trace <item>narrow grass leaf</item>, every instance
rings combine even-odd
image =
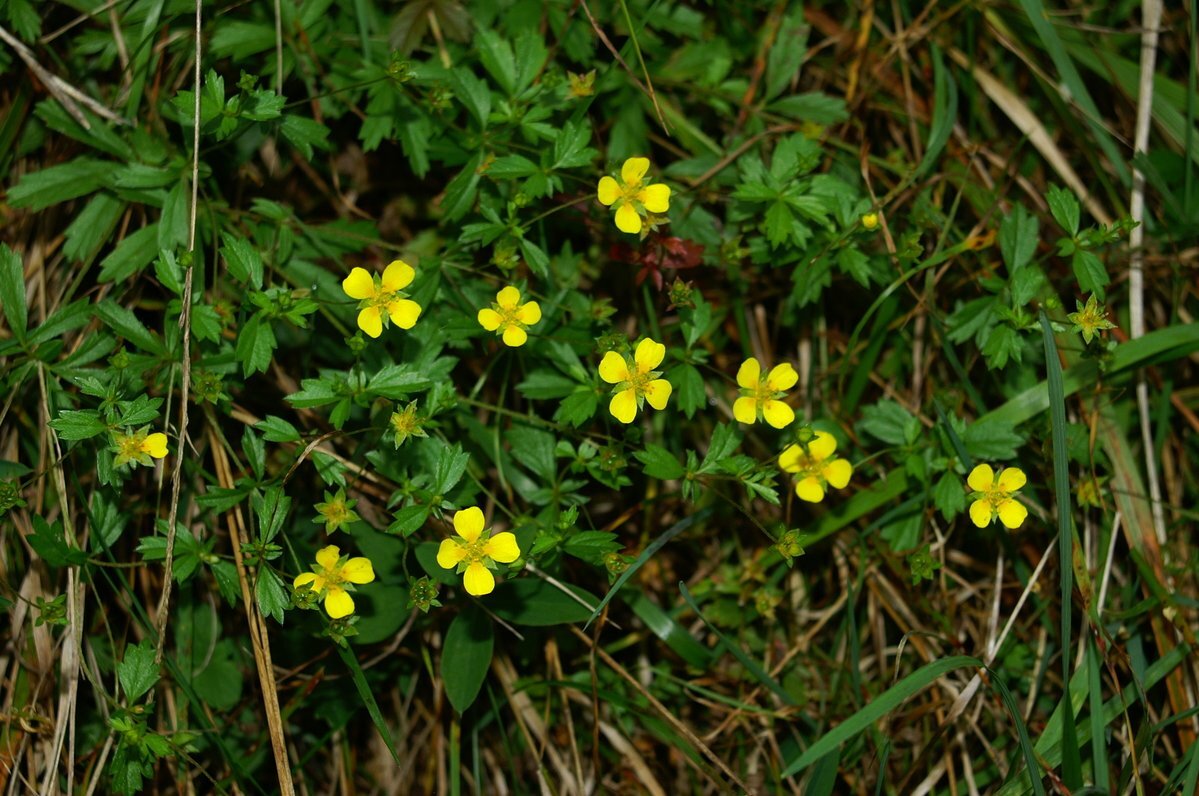
[[[858,734],[945,674],[959,668],[983,666],[982,661],[970,656],[954,656],[926,664],[898,682],[815,742],[801,755],[790,763],[782,774],[784,778],[793,776],[806,768]]]

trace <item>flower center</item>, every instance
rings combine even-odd
[[[997,486],[992,486],[983,493],[983,498],[992,508],[997,509],[999,505],[1010,498],[1010,493],[1002,490]]]
[[[134,458],[143,452],[143,447],[144,441],[137,434],[121,437],[118,444],[120,455],[129,458]]]
[[[489,558],[484,551],[489,538],[489,533],[484,533],[477,537],[474,542],[468,542],[461,545],[466,554],[464,560],[468,565],[478,562],[482,562],[486,559]]]
[[[629,369],[628,387],[634,390],[638,394],[642,394],[646,392],[646,387],[650,381],[654,380],[658,374],[652,371],[647,370],[643,371],[635,362]]]
[[[632,183],[622,184],[621,189],[621,199],[625,202],[643,203],[643,191],[642,182],[639,180]]]
[[[508,308],[498,305],[494,305],[497,313],[501,316],[500,329],[503,330],[511,326],[520,327],[524,325],[518,320],[519,307],[515,306]]]
[[[813,477],[819,480],[825,480],[823,463],[812,458],[810,454],[804,453],[800,457],[795,464],[796,469],[795,474],[796,479],[801,481],[809,477]]]
[[[330,586],[341,586],[344,582],[344,577],[342,573],[342,569],[339,565],[331,570],[324,570],[319,573],[324,577],[326,588]]]
[[[764,379],[759,381],[757,385],[751,392],[753,397],[757,402],[762,403],[766,401],[775,399],[778,393],[770,387],[767,381]]]

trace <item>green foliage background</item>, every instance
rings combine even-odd
[[[76,792],[372,792],[389,784],[403,792],[607,792],[910,793],[923,781],[937,792],[1043,793],[1049,787],[1193,793],[1199,769],[1195,716],[1197,350],[1194,17],[1168,8],[1151,81],[1140,78],[1142,9],[1134,4],[976,4],[478,0],[203,2],[176,0],[0,0],[0,303],[0,594],[9,617],[0,754],[9,788]],[[492,594],[475,600],[434,560],[454,510],[478,505],[523,551]],[[625,426],[612,419],[598,361],[647,337],[665,343],[671,402]],[[417,326],[366,338],[340,282],[356,265],[375,273],[396,258],[416,267]],[[733,421],[734,374],[747,356],[797,366],[796,424],[783,430]],[[290,585],[326,543],[371,559],[378,579],[356,590],[356,617],[333,623]],[[633,155],[651,158],[650,177],[673,188],[669,213],[640,237],[617,231],[595,185]],[[1025,470],[1028,520],[1017,533],[970,523],[965,475],[982,462]],[[818,505],[799,501],[777,455],[815,430],[831,433],[856,473]],[[526,346],[507,349],[475,317],[509,283],[543,308]],[[167,433],[170,455],[150,468],[114,464],[115,441],[137,431]],[[345,499],[353,520],[330,532],[317,506]],[[1145,291],[1131,287],[1132,235],[1140,235]],[[397,435],[391,417],[407,408],[423,433]],[[1138,116],[1151,121],[1148,150],[1131,154]],[[1148,197],[1143,217],[1129,209],[1136,189]]]

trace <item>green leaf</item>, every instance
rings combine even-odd
[[[126,646],[123,660],[116,666],[119,681],[129,704],[134,703],[150,690],[160,678],[159,668],[155,661],[155,648],[148,638],[135,646]]]
[[[663,480],[676,480],[684,475],[685,469],[675,456],[668,450],[652,443],[647,445],[645,451],[636,451],[633,455],[645,465],[644,472],[649,476]]]
[[[459,67],[452,72],[451,81],[455,95],[463,104],[477,123],[480,129],[486,129],[491,106],[491,94],[485,82],[473,74],[471,70],[465,67]]]
[[[426,505],[417,504],[404,507],[395,513],[395,519],[387,529],[388,533],[400,535],[407,537],[423,526],[427,521],[430,514],[430,508]]]
[[[24,175],[18,184],[7,193],[10,206],[38,211],[53,205],[96,192],[119,167],[116,163],[84,157]]]
[[[385,365],[368,381],[367,392],[373,395],[396,400],[408,397],[413,393],[426,390],[433,386],[429,378],[423,373],[421,368],[408,363]]]
[[[772,112],[798,121],[809,121],[824,125],[840,124],[850,118],[844,98],[830,96],[819,92],[809,92],[789,96],[778,99],[769,106]]]
[[[1016,203],[1011,214],[1005,216],[999,227],[998,239],[1002,256],[1010,274],[1020,270],[1031,261],[1039,242],[1039,220],[1022,204]]]
[[[1014,459],[1018,451],[1025,442],[1024,437],[1017,433],[1014,424],[995,419],[978,420],[968,427],[962,436],[963,444],[970,455],[978,460],[1001,461]]]
[[[795,10],[784,17],[779,25],[773,46],[768,49],[764,98],[770,100],[780,95],[793,81],[798,79],[800,68],[807,51],[808,36],[810,29],[800,10]]]
[[[101,192],[90,199],[82,211],[77,215],[64,233],[65,243],[62,251],[71,261],[77,263],[90,262],[98,253],[101,247],[107,243],[125,209],[125,202],[106,192]]]
[[[951,522],[960,513],[966,508],[966,495],[962,480],[954,472],[945,472],[940,478],[934,487],[932,494],[934,503],[947,522]]]
[[[988,367],[992,369],[1001,369],[1005,367],[1009,359],[1019,362],[1022,357],[1022,341],[1018,334],[1012,327],[1005,324],[1000,324],[992,329],[988,335],[982,351],[986,358]]]
[[[706,405],[707,399],[703,377],[699,370],[692,365],[685,363],[681,363],[670,370],[667,378],[677,391],[677,406],[690,419],[695,413]]]
[[[484,29],[476,32],[475,41],[479,51],[480,62],[500,87],[511,97],[516,91],[517,67],[512,47],[510,43],[493,30]]]
[[[99,416],[98,412],[94,410],[62,410],[55,419],[50,422],[50,426],[56,431],[62,440],[82,440],[97,436],[107,431],[107,425]]]
[[[153,222],[128,235],[100,262],[101,268],[98,278],[102,282],[121,282],[132,278],[154,260],[158,253],[158,222]]]
[[[288,114],[284,116],[280,126],[280,130],[284,137],[303,154],[305,160],[311,160],[313,156],[313,148],[328,149],[329,128],[315,120],[300,116]]]
[[[94,306],[95,315],[120,336],[143,352],[162,356],[165,350],[160,339],[149,331],[133,312],[117,304],[111,299],[107,299]]]
[[[542,480],[547,485],[553,484],[557,476],[557,466],[555,458],[556,438],[552,433],[526,426],[514,426],[508,430],[505,436],[511,447],[511,453],[514,458]]]
[[[527,177],[540,172],[540,166],[532,161],[520,155],[509,155],[495,159],[487,168],[486,175],[495,179],[505,179]]]
[[[1099,301],[1105,301],[1105,287],[1110,281],[1106,268],[1100,259],[1093,252],[1081,249],[1076,249],[1072,257],[1072,268],[1081,291],[1094,293]]]
[[[273,617],[278,623],[283,624],[285,611],[290,605],[289,591],[275,572],[268,567],[260,567],[257,572],[258,577],[255,586],[255,594],[258,607],[264,617]]]
[[[26,289],[22,262],[19,256],[5,244],[0,243],[0,304],[9,327],[18,340],[25,341],[27,326],[27,314]]]
[[[225,232],[222,236],[223,245],[221,249],[221,255],[225,260],[230,274],[237,280],[256,290],[262,289],[264,276],[262,259],[257,250],[245,239]]]
[[[238,335],[235,353],[243,368],[243,374],[247,376],[257,372],[265,372],[269,366],[277,343],[270,321],[264,318],[260,313],[255,313],[244,325]]]
[[[956,656],[935,661],[920,668],[897,683],[839,724],[806,749],[799,757],[791,761],[781,775],[784,779],[795,775],[857,735],[901,705],[905,701],[931,684],[945,674],[956,669],[968,667],[982,667],[982,661],[969,656]]]
[[[876,404],[862,409],[862,419],[858,424],[859,428],[889,445],[900,446],[910,443],[919,432],[919,420],[895,401],[884,399]]]
[[[460,444],[448,445],[435,440],[442,446],[435,464],[433,482],[431,489],[435,494],[444,496],[459,482],[465,473],[469,458],[469,454],[465,453]],[[429,439],[434,442],[434,437]]]
[[[921,176],[933,166],[943,150],[957,120],[957,109],[958,101],[957,88],[950,69],[946,67],[940,49],[935,43],[930,48],[932,56],[934,76],[934,94],[931,127],[923,158],[915,171],[915,176]]]
[[[482,686],[491,662],[494,643],[494,631],[490,620],[480,609],[469,606],[454,619],[446,634],[441,654],[440,672],[447,698],[456,711],[461,715],[473,704]]]
[[[1077,199],[1073,193],[1054,184],[1048,190],[1045,197],[1054,218],[1070,237],[1076,236],[1079,230],[1080,220],[1080,208]]]
[[[569,587],[574,596],[543,580],[527,577],[502,582],[487,598],[487,607],[500,617],[515,624],[530,626],[548,626],[586,622],[600,599],[582,589]]]
[[[51,567],[79,566],[87,562],[87,555],[81,550],[72,547],[67,543],[62,522],[57,520],[52,526],[38,515],[33,515],[32,520],[34,532],[27,537],[27,541],[39,558]]]
[[[264,440],[277,443],[302,441],[300,433],[292,423],[274,415],[269,415],[253,426],[263,433]]]
[[[159,249],[172,250],[187,243],[189,232],[189,214],[190,190],[187,181],[180,180],[167,192],[158,226],[157,244]]]

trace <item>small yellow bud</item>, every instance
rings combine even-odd
[[[878,228],[879,224],[879,214],[872,212],[863,215],[861,218],[861,223],[863,228],[868,231],[872,231]]]

